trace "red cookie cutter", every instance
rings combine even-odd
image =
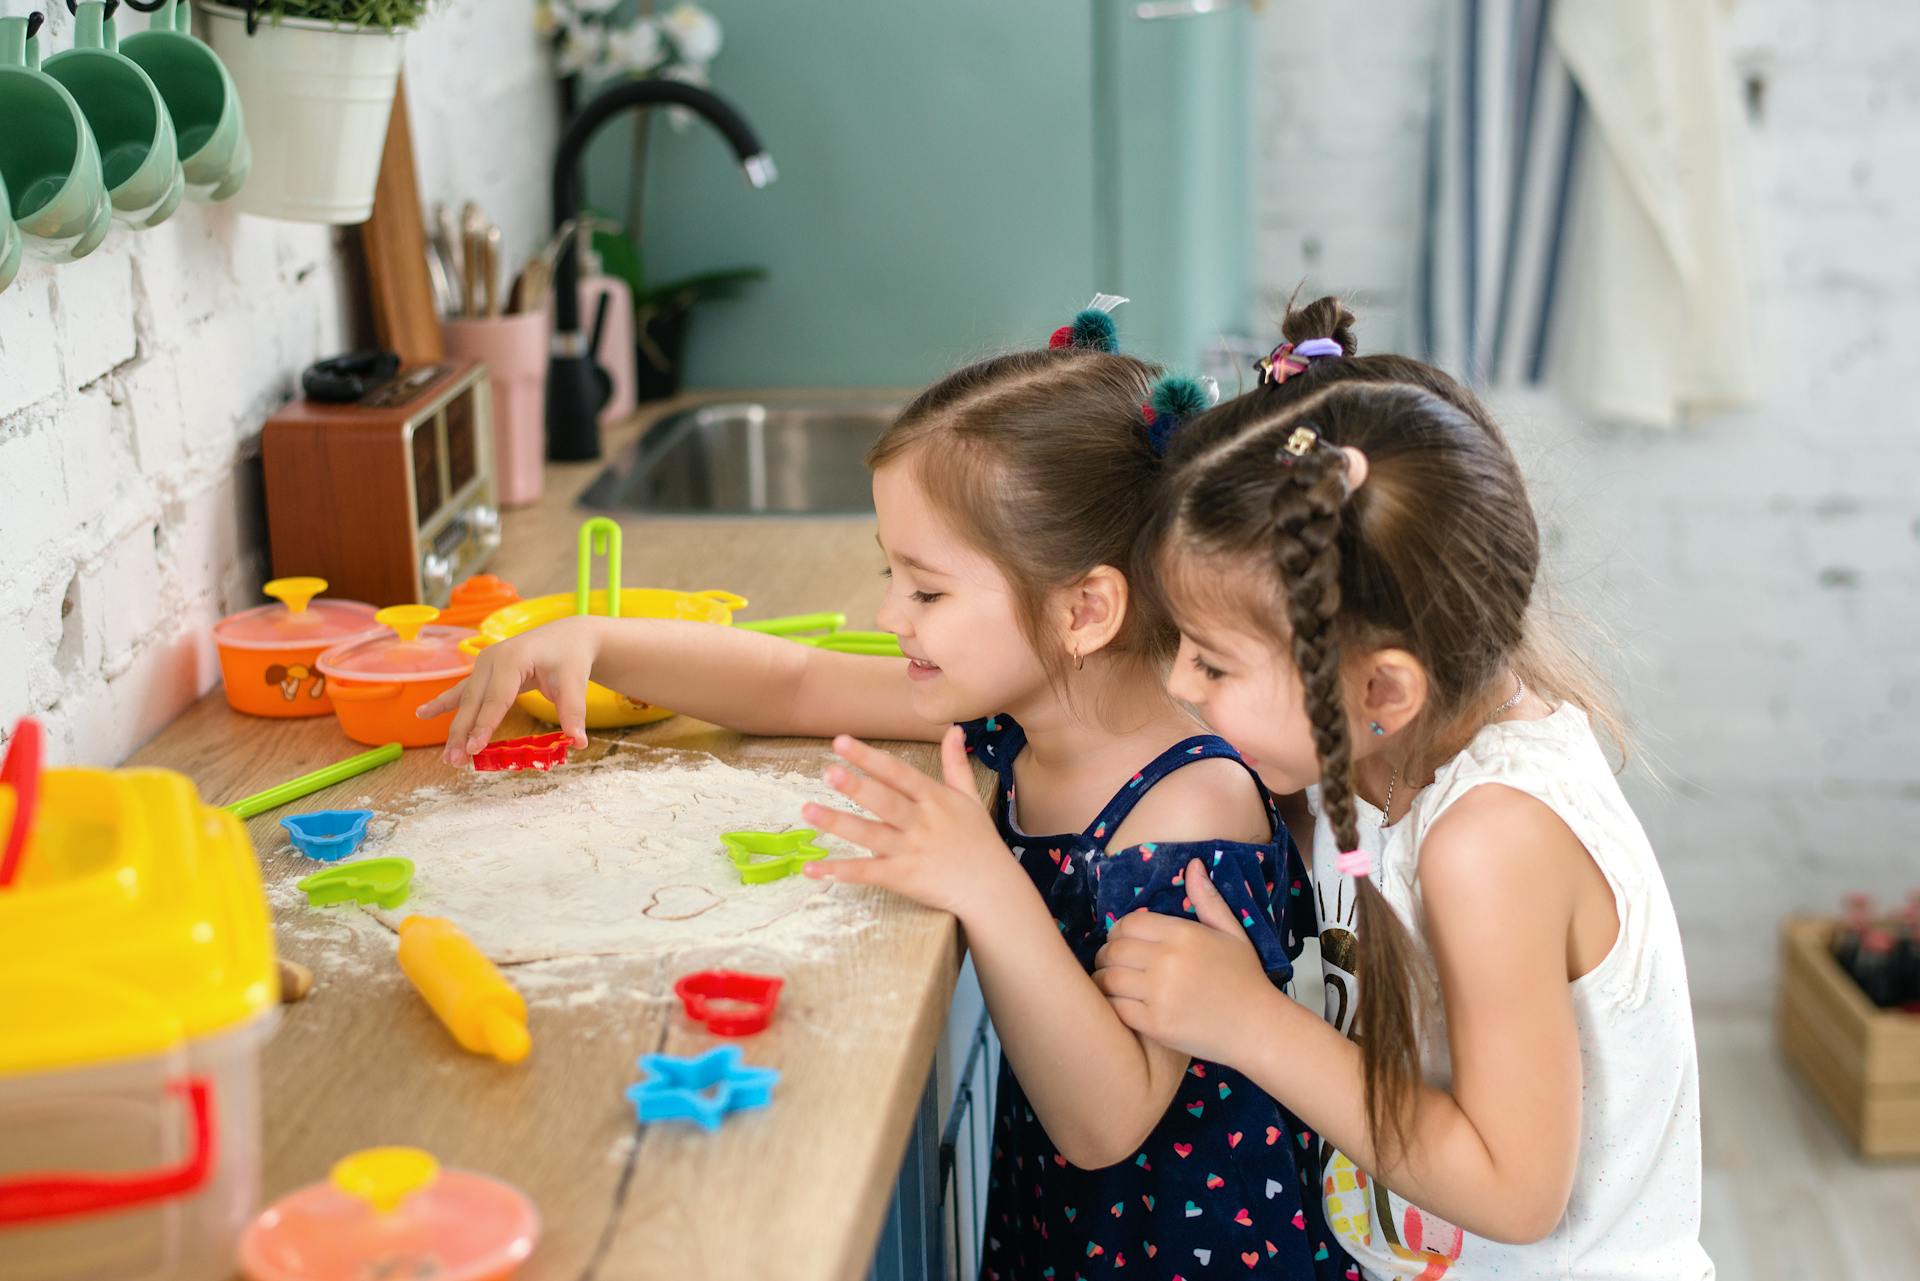
[[[472,755],[472,767],[479,772],[530,770],[545,771],[565,762],[571,742],[570,735],[563,730],[544,734],[493,741]]]
[[[704,1024],[711,1033],[723,1036],[748,1036],[764,1031],[772,1016],[783,984],[782,978],[721,970],[709,970],[686,975],[676,982],[674,990],[690,1019]]]

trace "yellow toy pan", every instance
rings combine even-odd
[[[662,589],[622,588],[618,597],[617,617],[674,619],[730,625],[734,613],[748,606],[745,597],[720,589],[687,592]],[[480,635],[462,643],[474,652],[552,621],[576,615],[577,595],[568,591],[515,602],[492,613],[479,624]],[[611,729],[655,722],[673,715],[672,711],[626,697],[591,681],[586,692],[586,728]],[[517,703],[531,715],[549,724],[558,724],[558,713],[551,701],[535,690],[521,694]],[[609,614],[606,590],[589,592],[587,613],[601,615]]]

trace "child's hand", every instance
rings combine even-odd
[[[835,765],[826,774],[827,781],[838,791],[870,811],[878,821],[811,803],[802,808],[807,823],[872,851],[873,859],[837,859],[805,865],[807,876],[881,887],[967,920],[991,906],[1009,872],[1019,870],[978,795],[960,727],[953,726],[940,743],[944,784],[890,755],[844,734],[834,740],[835,752],[864,775]]]
[[[471,675],[417,710],[417,716],[426,720],[457,708],[442,758],[449,764],[459,766],[484,746],[519,694],[536,688],[556,705],[562,730],[570,735],[575,747],[584,748],[588,742],[584,727],[586,686],[597,654],[598,634],[590,618],[560,619],[479,651]]]
[[[1184,882],[1199,922],[1139,910],[1116,922],[1095,961],[1094,979],[1125,1025],[1142,1035],[1200,1059],[1230,1064],[1247,1061],[1239,1041],[1258,1021],[1248,1015],[1276,992],[1238,918],[1212,885],[1202,861],[1196,858],[1187,867]]]

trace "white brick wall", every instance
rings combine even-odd
[[[54,269],[30,265],[0,300],[0,740],[22,712],[43,718],[57,762],[118,762],[218,679],[208,630],[221,615],[257,601],[266,566],[257,454],[260,422],[294,392],[300,368],[317,358],[372,341],[353,321],[356,233],[248,218],[227,209],[187,205],[164,226],[136,234],[120,229],[90,258]],[[544,239],[548,220],[548,160],[557,131],[557,98],[529,8],[519,0],[462,0],[442,7],[408,43],[407,66],[411,119],[424,200],[478,200],[500,222],[516,261]],[[49,48],[70,42],[62,13]],[[122,25],[135,29],[142,20],[122,9]]]
[[[1636,768],[1626,785],[1660,852],[1687,939],[1690,975],[1700,1005],[1762,1011],[1772,999],[1776,926],[1787,912],[1830,908],[1851,887],[1893,896],[1920,885],[1920,621],[1920,439],[1911,414],[1920,336],[1920,177],[1920,9],[1906,0],[1857,0],[1814,8],[1793,0],[1747,0],[1731,7],[1731,57],[1758,94],[1744,134],[1745,242],[1769,387],[1757,408],[1668,434],[1582,422],[1542,397],[1504,397],[1499,407],[1529,458],[1565,599],[1614,633],[1604,652],[1660,781]],[[1443,0],[1393,0],[1366,22],[1303,0],[1274,0],[1265,19],[1261,115],[1267,138],[1258,212],[1263,306],[1272,309],[1305,277],[1307,294],[1344,290],[1361,303],[1363,347],[1404,343],[1434,45]]]

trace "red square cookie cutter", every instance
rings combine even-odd
[[[690,1019],[704,1024],[710,1032],[722,1036],[748,1036],[764,1031],[772,1016],[783,984],[782,978],[721,970],[709,970],[686,975],[675,983],[674,990]]]
[[[571,742],[570,735],[563,730],[544,734],[494,741],[473,754],[471,761],[473,769],[485,772],[533,769],[545,771],[565,762]]]

